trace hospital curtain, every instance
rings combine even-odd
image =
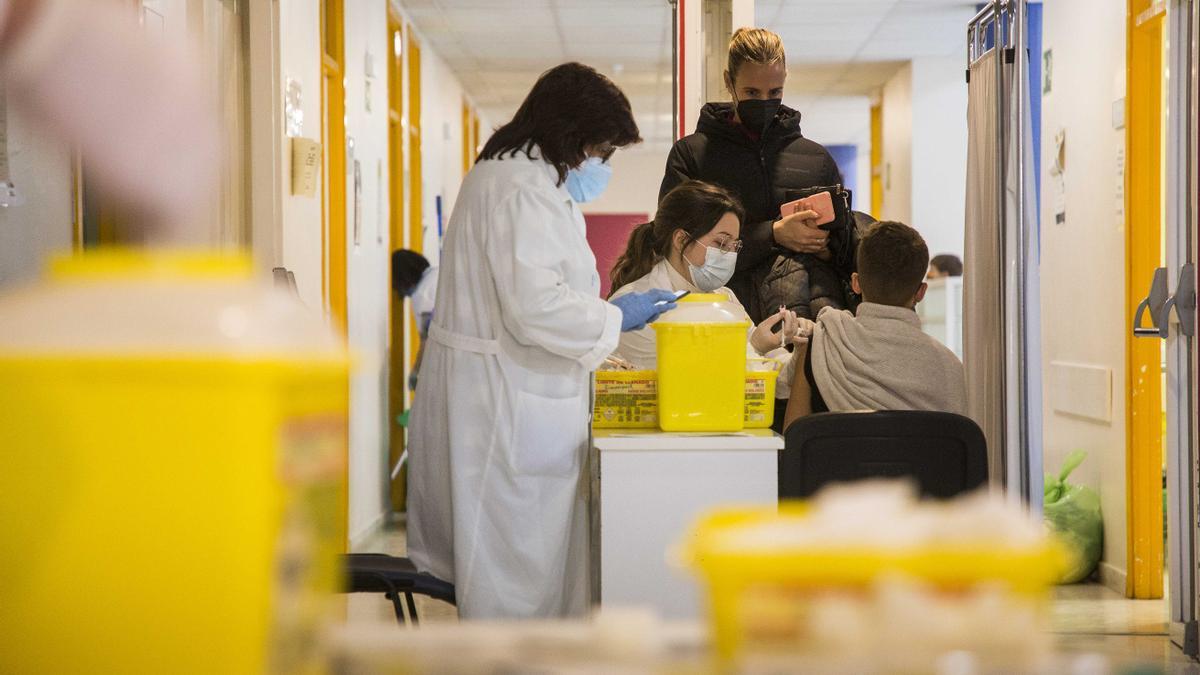
[[[999,156],[996,52],[994,48],[970,66],[968,92],[968,157],[965,236],[963,353],[967,382],[969,416],[977,422],[984,432],[989,450],[989,474],[995,484],[1004,474],[1003,446],[1004,432],[1004,339],[1003,294],[1002,233],[999,212]]]
[[[1024,498],[1035,511],[1039,509],[1042,490],[1042,383],[1038,221],[1030,85],[1027,58],[1014,58],[1024,52],[1023,33],[1004,36],[1021,44],[990,49],[976,58],[969,69],[968,100],[968,161],[964,276],[964,364],[966,369],[969,415],[980,425],[988,442],[989,472],[993,485],[1004,485],[1014,500]]]

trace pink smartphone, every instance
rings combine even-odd
[[[831,194],[827,191],[784,204],[781,208],[781,214],[783,218],[798,212],[809,210],[816,212],[818,216],[815,224],[820,226],[832,223],[836,218]]]

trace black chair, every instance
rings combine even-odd
[[[406,605],[410,622],[415,625],[419,622],[413,595],[419,594],[456,605],[455,587],[449,583],[418,571],[412,561],[406,558],[374,553],[361,553],[343,555],[345,575],[344,593],[383,593],[392,603],[397,620],[402,626],[407,625],[404,612]]]
[[[780,499],[808,498],[828,484],[874,478],[910,477],[915,480],[923,497],[949,498],[982,486],[988,480],[987,447],[982,431],[972,420],[956,414],[919,411],[879,411],[852,413],[822,413],[799,419],[788,428],[785,435],[785,449],[779,453],[778,491]]]

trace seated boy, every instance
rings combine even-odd
[[[826,307],[818,316],[807,343],[798,343],[795,358],[803,360],[805,377],[794,377],[785,419],[785,429],[798,418],[817,412],[841,412],[865,410],[925,410],[966,414],[966,389],[963,365],[952,351],[924,332],[914,308],[926,292],[925,278],[929,261],[928,248],[918,232],[899,222],[882,222],[870,228],[857,246],[857,271],[852,277],[853,290],[864,297],[856,315]]]

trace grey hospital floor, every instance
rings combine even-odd
[[[1200,666],[1171,644],[1168,634],[1166,604],[1164,600],[1129,600],[1100,584],[1081,584],[1057,588],[1052,604],[1052,625],[1058,644],[1066,651],[1101,653],[1120,663],[1138,662],[1158,666],[1168,673],[1200,674]],[[379,595],[347,595],[347,622],[395,622],[391,604]],[[406,551],[405,532],[401,524],[385,528],[360,545],[358,551],[404,555]],[[418,614],[423,622],[457,622],[455,609],[448,604],[422,597],[417,597]]]

